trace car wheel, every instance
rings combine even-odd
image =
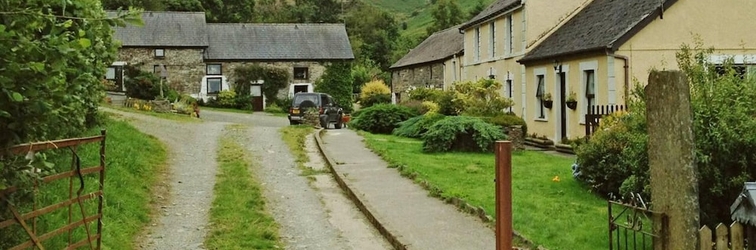
[[[336,130],[337,129],[342,129],[343,127],[343,119],[342,115],[339,115],[337,120],[334,126]]]
[[[328,127],[329,123],[327,118],[321,118],[320,120],[320,124],[323,129],[328,129]]]
[[[290,125],[297,125],[298,123],[296,121],[290,120],[289,121]]]

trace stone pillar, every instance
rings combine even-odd
[[[698,170],[695,162],[694,153],[695,145],[692,128],[692,113],[690,99],[690,88],[685,75],[679,71],[654,71],[650,74],[648,85],[645,90],[646,98],[646,116],[648,124],[648,134],[649,138],[648,147],[651,193],[654,211],[661,213],[665,216],[655,216],[653,224],[655,234],[661,235],[661,239],[654,240],[654,250],[698,249],[699,206],[698,191]]]
[[[508,135],[508,140],[511,141],[515,150],[521,150],[525,148],[524,143],[525,137],[523,133],[522,126],[520,125],[514,125],[516,126],[512,126],[504,127],[504,133]]]

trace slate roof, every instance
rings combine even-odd
[[[210,46],[206,51],[206,60],[314,60],[323,59],[327,60],[344,59],[355,59],[344,24],[296,24],[236,23],[228,24],[207,24]]]
[[[458,25],[447,29],[436,32],[422,42],[390,67],[392,69],[430,62],[444,60],[462,52],[464,47],[464,35],[459,32],[460,25]]]
[[[486,21],[493,17],[510,10],[522,4],[522,0],[498,0],[489,5],[489,6],[467,22],[463,24],[460,28],[462,30],[466,29],[475,25]]]
[[[660,0],[594,0],[541,43],[527,53],[519,62],[524,62],[547,59],[555,57],[571,55],[588,52],[604,52],[608,50],[615,51],[626,41],[653,20],[660,15]],[[664,9],[668,8],[677,0],[665,0]]]
[[[205,13],[201,12],[143,12],[142,17],[144,25],[140,27],[132,25],[128,25],[125,27],[116,27],[114,37],[122,42],[122,47],[205,47],[209,46],[207,35]],[[114,11],[107,13],[111,16],[116,14]]]

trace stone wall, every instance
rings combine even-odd
[[[154,48],[121,48],[119,51],[118,61],[122,61],[126,62],[130,65],[139,65],[142,70],[149,72],[153,72],[155,65],[165,64],[168,72],[167,85],[181,93],[198,93],[200,90],[200,84],[206,70],[203,61],[202,49],[192,49],[178,48],[174,49],[168,48],[165,49],[165,57],[157,59],[154,55]]]
[[[442,89],[444,88],[444,64],[440,63],[427,64],[407,67],[392,71],[392,91],[395,93],[403,93],[411,86],[422,88],[428,87]]]

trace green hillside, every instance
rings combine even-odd
[[[407,30],[401,30],[402,35],[419,36],[424,36],[426,32],[426,28],[431,25],[432,19],[430,12],[431,8],[431,0],[362,0],[380,8],[394,14],[399,24],[406,22],[407,26]],[[464,13],[468,13],[477,4],[477,0],[457,0]],[[486,6],[495,0],[482,0]]]

